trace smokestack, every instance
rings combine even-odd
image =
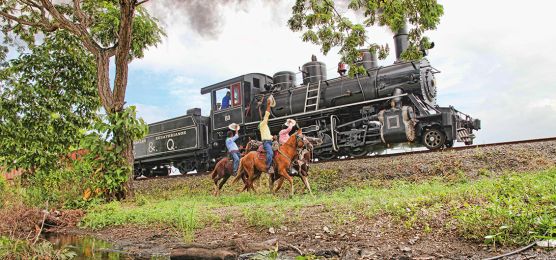
[[[396,61],[400,61],[400,59],[401,53],[407,49],[409,44],[408,41],[408,34],[407,23],[404,23],[404,24],[398,31],[394,36],[395,48],[396,57]]]

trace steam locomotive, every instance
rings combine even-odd
[[[474,119],[451,106],[442,108],[436,104],[437,90],[435,75],[438,71],[425,58],[413,61],[400,61],[400,55],[408,46],[407,28],[403,28],[394,35],[396,63],[386,66],[378,66],[376,54],[362,49],[359,64],[365,68],[367,73],[353,77],[342,76],[327,80],[326,65],[315,59],[303,65],[301,70],[303,82],[296,85],[296,73],[289,71],[282,71],[270,76],[259,73],[246,74],[201,89],[201,94],[211,96],[211,111],[209,117],[202,116],[200,108],[188,109],[185,115],[149,125],[149,136],[134,143],[135,175],[167,174],[169,165],[173,165],[183,173],[193,170],[202,171],[210,169],[217,159],[226,153],[225,140],[229,123],[236,123],[241,126],[239,143],[246,143],[248,138],[260,139],[257,127],[261,119],[260,109],[265,110],[265,99],[272,95],[276,101],[276,106],[272,108],[269,125],[273,133],[278,133],[287,118],[294,118],[305,135],[321,138],[324,143],[314,149],[315,156],[320,160],[327,160],[343,156],[359,157],[401,143],[408,143],[433,150],[453,146],[455,141],[471,145],[475,137],[473,131],[481,128],[479,119]],[[231,91],[230,106],[222,109],[216,95],[220,91]]]

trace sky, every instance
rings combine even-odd
[[[434,67],[442,72],[437,75],[438,91],[438,105],[451,106],[482,121],[482,130],[477,132],[476,144],[556,136],[556,34],[552,26],[556,26],[556,17],[553,13],[553,0],[527,2],[512,0],[468,1],[440,1],[446,11],[437,30],[426,33],[435,44],[428,57]],[[322,55],[318,46],[302,42],[300,34],[289,31],[286,22],[290,15],[294,0],[281,0],[224,1],[231,3],[212,9],[214,19],[196,15],[204,12],[203,6],[162,6],[154,1],[145,6],[162,22],[167,34],[162,43],[147,50],[144,58],[131,62],[127,95],[128,104],[136,105],[140,116],[150,123],[182,115],[190,108],[199,107],[204,115],[208,115],[210,105],[208,95],[200,95],[200,88],[248,73],[258,72],[270,75],[283,70],[297,71],[314,54],[328,65],[329,75],[335,75],[335,66],[340,58],[334,49],[326,56]],[[372,28],[369,41],[389,45],[393,49],[393,34],[386,28]],[[379,61],[380,65],[393,64],[393,50],[386,60]],[[198,30],[201,23],[210,23],[206,30]]]

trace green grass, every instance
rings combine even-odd
[[[419,182],[397,181],[388,181],[381,184],[375,180],[364,183],[358,182],[341,188],[334,185],[336,173],[331,171],[323,172],[321,177],[313,175],[316,196],[298,194],[292,198],[286,198],[284,194],[275,195],[240,193],[229,192],[220,197],[214,197],[208,194],[213,190],[202,185],[197,186],[207,190],[197,190],[193,188],[180,188],[167,192],[165,196],[142,196],[135,202],[119,203],[115,202],[96,207],[88,213],[82,221],[82,226],[95,229],[109,226],[130,224],[147,225],[156,224],[174,227],[183,234],[185,241],[193,240],[195,230],[210,225],[219,225],[223,223],[235,223],[257,228],[277,227],[284,224],[309,222],[314,216],[307,216],[304,211],[308,207],[321,207],[316,213],[328,218],[327,221],[335,225],[342,225],[358,220],[384,216],[389,216],[398,224],[406,228],[423,230],[429,233],[433,229],[451,228],[455,227],[461,236],[478,241],[492,241],[505,244],[523,244],[541,236],[556,236],[556,168],[544,171],[525,173],[505,173],[494,177],[488,174],[476,180],[467,179],[463,173],[456,174],[454,178],[430,179]],[[266,190],[266,180],[259,184],[259,190]]]

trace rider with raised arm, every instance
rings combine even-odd
[[[270,131],[268,124],[270,114],[271,104],[272,101],[270,97],[267,100],[266,110],[264,116],[262,120],[259,124],[259,128],[264,149],[266,153],[266,161],[267,173],[272,174],[275,172],[272,166],[273,153],[272,144],[273,137]],[[259,107],[259,113],[260,111],[260,105]]]
[[[226,146],[228,150],[228,152],[231,156],[233,160],[233,175],[235,176],[236,173],[238,169],[239,163],[241,156],[239,149],[236,143],[234,142],[239,138],[238,134],[239,128],[238,125],[235,129],[235,136],[232,130],[228,131],[227,137],[225,141]]]
[[[284,129],[282,129],[279,133],[279,144],[281,145],[288,141],[288,140],[290,136],[289,134],[295,125],[296,124],[295,120],[291,119],[287,119],[286,123],[284,124],[288,127]]]

